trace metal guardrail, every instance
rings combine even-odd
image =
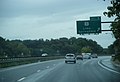
[[[53,56],[51,57],[37,57],[23,58],[4,58],[0,59],[0,68],[13,66],[25,64],[37,62],[39,61],[40,62],[49,60],[60,59],[65,58],[62,56]]]

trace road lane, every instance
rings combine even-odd
[[[77,62],[76,64],[72,63],[67,63],[69,64],[64,63],[64,60],[57,60],[41,63],[33,65],[20,67],[20,68],[9,70],[4,71],[0,71],[0,78],[0,82],[120,82],[120,74],[115,73],[107,70],[102,67],[98,64],[98,61],[103,60],[107,57],[101,57],[99,58],[90,59],[88,60],[86,59],[82,61],[83,60],[77,60]],[[1,77],[5,77],[5,79],[3,78],[1,78]],[[2,74],[7,74],[5,75],[1,75]]]
[[[77,64],[71,64],[73,63],[67,64],[64,63],[62,67],[54,70],[54,71],[49,74],[48,74],[45,76],[44,77],[45,79],[40,78],[37,82],[50,82],[48,81],[55,82],[120,82],[120,75],[114,73],[114,75],[112,72],[108,71],[107,70],[100,67],[97,62],[99,60],[97,59],[91,59],[93,60],[77,61]]]
[[[0,70],[0,82],[15,82],[20,79],[24,77],[30,76],[31,75],[35,73],[39,70],[42,70],[40,71],[47,69],[49,66],[49,68],[53,67],[53,66],[58,64],[61,63],[61,60],[53,60],[51,61],[39,62],[37,63],[25,65],[18,66],[10,68]]]

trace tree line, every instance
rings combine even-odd
[[[87,52],[100,54],[103,50],[103,48],[98,44],[97,43],[97,42],[90,39],[83,38],[79,38],[73,37],[69,38],[63,37],[64,38],[55,39],[47,40],[49,39],[43,40],[44,39],[34,40],[7,40],[1,37],[0,38],[0,58],[4,58],[7,57],[5,58],[20,57],[40,57],[43,53],[47,53],[49,57],[50,56],[63,56],[68,53],[81,54],[83,52]]]
[[[104,15],[110,18],[113,17],[115,18],[113,23],[111,25],[111,29],[113,33],[116,40],[115,40],[113,44],[109,46],[109,48],[111,51],[111,53],[115,52],[115,58],[119,60],[120,62],[120,0],[110,0],[110,4],[111,2],[110,6],[107,7],[107,11],[103,13]]]

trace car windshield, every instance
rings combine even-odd
[[[73,57],[73,55],[72,55],[68,55],[66,56]]]
[[[74,57],[73,56],[75,55],[73,54],[68,54],[66,56]]]
[[[120,82],[120,0],[0,0],[0,82]]]

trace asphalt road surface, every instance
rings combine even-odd
[[[0,82],[120,82],[120,69],[113,66],[110,61],[110,57],[106,56],[108,57],[104,56],[106,57],[101,57],[97,58],[81,60],[77,60],[77,64],[71,63],[66,64],[64,61],[64,59],[48,61],[35,63],[34,64],[30,64],[18,66],[4,69],[0,69]]]

